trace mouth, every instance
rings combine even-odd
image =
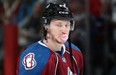
[[[68,39],[68,35],[61,35],[60,38],[61,40],[66,41]]]

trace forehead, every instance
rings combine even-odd
[[[51,23],[70,23],[70,20],[64,19],[55,19],[51,20]]]

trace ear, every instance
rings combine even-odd
[[[50,25],[44,25],[45,30],[47,30],[48,32],[49,26]]]

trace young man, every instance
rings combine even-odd
[[[69,9],[66,5],[67,4],[57,4],[51,3],[47,5],[43,13],[42,21],[43,25],[44,38],[41,40],[31,45],[21,54],[19,64],[19,71],[18,75],[83,75],[83,57],[81,52],[78,47],[77,47],[70,43],[70,30],[71,32],[74,28],[74,23],[73,16]],[[69,42],[66,41],[69,39]]]

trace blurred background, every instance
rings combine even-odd
[[[74,14],[75,21],[76,21],[75,25],[75,29],[72,33],[71,36],[71,40],[74,44],[80,48],[84,56],[84,75],[116,75],[116,0],[0,0],[0,75],[16,75],[17,70],[16,69],[18,65],[17,64],[18,59],[20,54],[28,45],[41,39],[42,35],[40,30],[41,25],[40,21],[42,12],[44,7],[49,3],[51,2],[60,3],[66,3]]]

